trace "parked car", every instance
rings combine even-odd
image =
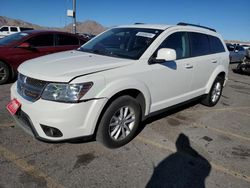
[[[18,66],[23,62],[29,59],[35,58],[41,56],[57,52],[75,49],[85,43],[87,39],[79,36],[64,32],[54,31],[46,31],[30,30],[28,31],[20,32],[6,37],[0,40],[0,84],[6,83],[9,79],[14,77]]]
[[[1,27],[0,28],[0,38],[2,38],[15,33],[24,31],[29,30],[33,30],[33,28],[24,27],[12,26],[3,26]]]
[[[229,57],[230,55],[230,63],[238,62],[242,62],[243,61],[246,54],[246,50],[240,45],[232,44],[227,44],[228,51],[230,52]]]
[[[244,45],[240,45],[246,50],[250,49],[250,45],[242,44]]]
[[[119,147],[129,142],[136,134],[142,120],[159,111],[201,96],[202,105],[213,106],[219,101],[224,86],[228,77],[229,54],[221,36],[214,29],[182,23],[177,25],[152,25],[142,24],[138,25],[122,26],[110,29],[91,40],[77,50],[59,53],[30,60],[19,66],[18,70],[19,74],[17,82],[11,87],[11,101],[7,107],[20,126],[32,135],[41,140],[48,141],[59,141],[88,136],[93,136],[107,147],[114,148]]]

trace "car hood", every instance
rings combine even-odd
[[[48,81],[61,82],[68,82],[74,78],[78,76],[82,76],[95,73],[117,68],[131,64],[132,60],[123,59],[88,53],[73,50],[73,51],[62,52],[41,57],[26,61],[18,67],[18,71],[22,74],[36,79]]]

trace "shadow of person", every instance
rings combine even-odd
[[[178,137],[176,144],[177,152],[169,156],[165,159],[155,168],[152,176],[146,187],[149,188],[153,187],[154,188],[158,187],[171,188],[205,188],[205,178],[210,174],[211,166],[209,162],[190,146],[189,138],[185,135],[181,133]]]

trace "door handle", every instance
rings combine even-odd
[[[187,64],[186,63],[185,68],[189,69],[193,68],[193,65],[189,64]]]
[[[217,63],[217,60],[213,60],[212,63]]]

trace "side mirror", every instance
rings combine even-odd
[[[21,43],[18,47],[21,48],[29,49],[33,49],[33,48],[30,43],[26,42]]]
[[[176,51],[174,49],[166,48],[162,48],[158,50],[156,60],[171,61],[177,60],[176,59]]]

